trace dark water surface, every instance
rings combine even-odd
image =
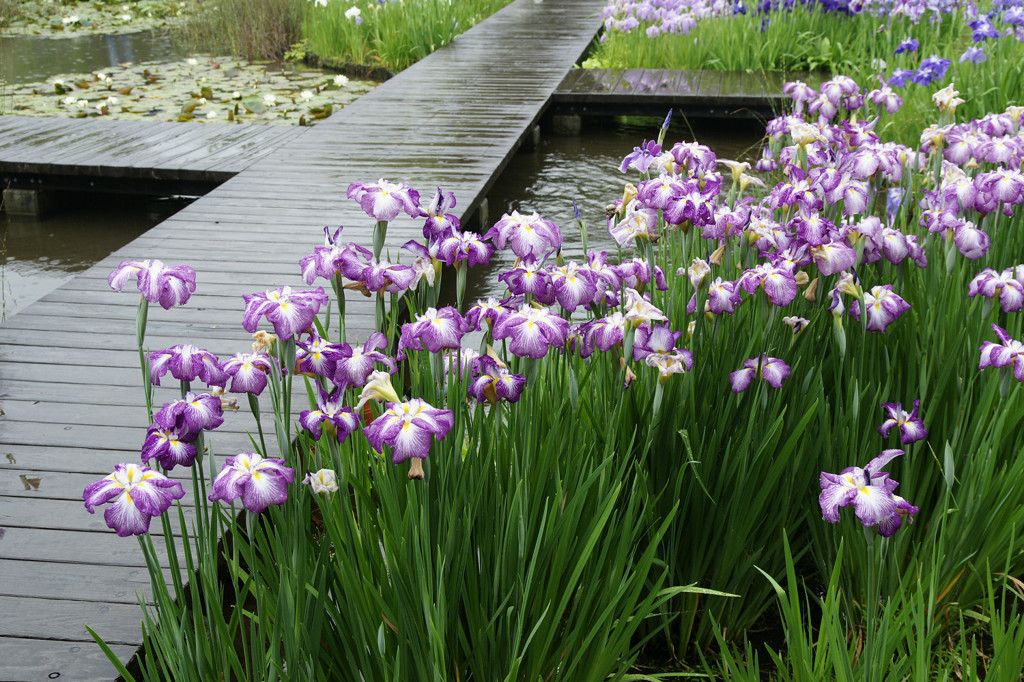
[[[25,36],[0,37],[0,78],[11,84],[28,83],[43,80],[60,73],[90,73],[127,63],[177,60],[184,56],[183,48],[176,46],[165,31],[145,31],[115,35],[84,35],[60,38]]]
[[[583,261],[582,245],[574,219],[573,204],[574,199],[588,227],[589,250],[616,253],[616,244],[606,234],[605,207],[622,196],[624,183],[638,181],[637,172],[620,173],[619,168],[624,157],[645,140],[656,139],[662,122],[661,118],[632,117],[626,118],[595,118],[583,119],[583,134],[574,137],[545,133],[536,150],[518,152],[488,196],[491,225],[512,209],[527,214],[536,211],[559,226],[565,239],[562,251],[566,260]],[[710,147],[719,158],[754,163],[759,157],[764,130],[763,125],[732,121],[717,124],[703,121],[691,127],[677,115],[665,137],[663,147],[668,149],[677,142],[697,141]],[[469,287],[475,296],[500,295],[505,289],[496,276],[511,267],[514,257],[510,252],[492,260],[492,266],[471,270]],[[720,168],[727,177],[730,172],[724,166]]]
[[[0,214],[0,320],[9,317],[40,298],[178,211],[195,198],[188,197],[148,198],[131,196],[62,193],[58,199],[63,208],[45,219]]]

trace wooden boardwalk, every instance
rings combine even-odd
[[[664,115],[668,109],[680,110],[687,118],[769,118],[782,109],[784,81],[793,80],[789,75],[777,72],[765,73],[647,69],[574,69],[569,72],[552,95],[552,112],[588,115]]]
[[[248,167],[278,146],[307,131],[300,127],[239,124],[180,124],[176,122],[0,116],[0,187],[73,189],[80,188],[133,188],[152,191],[159,181],[162,192],[202,193],[225,181]]]
[[[188,263],[198,271],[198,290],[187,306],[166,311],[152,306],[146,346],[155,349],[190,341],[224,357],[247,347],[251,341],[241,327],[244,294],[285,285],[302,286],[297,261],[321,242],[323,225],[345,225],[344,239],[369,244],[372,221],[344,194],[350,181],[408,180],[428,199],[438,185],[457,194],[459,215],[469,217],[520,143],[531,131],[552,92],[595,35],[604,0],[518,0],[440,50],[312,128],[287,141],[195,203],[0,326],[0,632],[0,680],[110,680],[115,674],[83,628],[92,625],[126,661],[140,644],[140,614],[135,595],[147,593],[147,579],[137,543],[106,530],[101,515],[89,516],[81,504],[84,485],[109,473],[116,462],[137,460],[146,427],[134,350],[135,294],[111,292],[105,275],[123,259],[157,258],[169,264]],[[247,448],[244,432],[252,422],[244,409],[211,436],[216,451],[224,457]],[[388,247],[394,254],[405,240],[420,237],[421,222],[400,218],[389,230]],[[373,311],[350,296],[352,335],[366,336]],[[156,403],[175,397],[172,388],[157,389]]]

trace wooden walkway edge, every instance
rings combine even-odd
[[[603,0],[517,0],[448,45],[349,105],[324,122],[288,140],[196,202],[0,326],[0,546],[0,680],[110,680],[116,674],[84,629],[86,622],[109,641],[126,662],[142,640],[136,594],[147,595],[147,579],[137,543],[106,530],[101,515],[89,516],[80,496],[85,485],[108,474],[116,462],[137,461],[146,426],[140,407],[134,325],[137,294],[111,292],[105,277],[121,260],[159,259],[169,264],[187,263],[198,271],[198,291],[186,306],[166,311],[152,305],[147,344],[152,350],[190,341],[224,357],[247,348],[252,340],[241,328],[244,294],[287,285],[302,287],[297,261],[322,242],[322,227],[344,225],[343,239],[370,244],[372,221],[344,194],[350,181],[409,181],[427,201],[438,185],[456,194],[460,218],[471,215],[518,145],[531,131],[555,88],[588,46],[599,27]],[[222,458],[246,448],[251,419],[244,408],[210,437]],[[421,237],[421,222],[402,217],[390,226],[387,248],[394,254],[405,240]],[[354,338],[368,334],[373,309],[351,294]],[[175,397],[174,389],[157,389],[156,404]]]

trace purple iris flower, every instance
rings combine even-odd
[[[359,421],[353,409],[342,405],[344,390],[338,387],[332,394],[320,389],[317,398],[317,410],[305,410],[300,413],[299,422],[302,427],[310,432],[314,440],[320,441],[323,429],[330,435],[335,436],[339,443],[343,443],[348,435],[354,432],[359,427]]]
[[[971,62],[972,63],[979,64],[987,60],[987,56],[984,50],[976,46],[969,46],[961,55],[959,59],[959,63]]]
[[[642,173],[646,173],[649,167],[661,153],[662,149],[661,145],[653,140],[644,140],[641,146],[635,147],[633,151],[624,158],[620,167],[620,171],[624,173],[631,167]]]
[[[431,444],[431,435],[438,441],[442,441],[455,424],[453,411],[434,408],[421,399],[416,398],[406,402],[391,402],[380,416],[362,430],[371,445],[378,453],[382,453],[384,444],[393,447],[392,456],[393,463],[398,464],[410,458],[425,459],[428,455]]]
[[[501,219],[484,234],[498,249],[504,249],[508,244],[518,257],[523,258],[529,255],[540,258],[549,251],[558,249],[563,242],[563,237],[557,225],[551,221],[543,219],[536,212],[525,216],[514,210],[511,214],[504,214]]]
[[[754,294],[759,287],[763,288],[771,303],[780,307],[784,307],[794,300],[799,290],[793,272],[784,267],[778,267],[770,263],[764,263],[754,268],[746,270],[736,282],[749,294]]]
[[[908,69],[897,69],[887,81],[888,85],[901,88],[905,86],[908,81],[914,78],[915,74],[915,71]]]
[[[287,485],[294,482],[295,470],[286,466],[284,459],[266,459],[258,454],[244,452],[227,459],[222,469],[213,480],[211,493],[208,498],[211,501],[221,501],[229,503],[240,497],[244,507],[254,514],[262,513],[270,504],[279,505],[284,504],[287,499]]]
[[[624,316],[621,312],[616,311],[603,318],[591,320],[580,327],[582,342],[579,347],[580,356],[584,358],[590,357],[596,348],[603,352],[607,352],[614,346],[620,344],[624,340],[627,322]]]
[[[520,357],[526,356],[536,359],[546,355],[550,347],[561,347],[565,344],[569,329],[569,322],[553,313],[550,309],[523,304],[518,311],[507,313],[496,322],[492,330],[493,336],[496,340],[510,339],[509,351]]]
[[[554,303],[555,299],[552,289],[551,275],[542,261],[529,255],[520,259],[513,269],[499,275],[498,280],[506,284],[510,293],[515,296],[532,295],[540,302],[546,305]]]
[[[954,231],[953,240],[958,251],[967,259],[974,260],[982,258],[988,251],[991,241],[987,233],[976,227],[973,222],[967,221],[957,226]]]
[[[973,42],[980,42],[988,38],[999,38],[1001,34],[999,30],[995,28],[990,19],[986,16],[982,15],[975,19],[968,22],[968,26],[972,29],[972,38]]]
[[[1008,268],[999,273],[990,268],[985,268],[982,272],[973,278],[969,285],[968,297],[974,297],[980,295],[991,299],[999,295],[1001,308],[1005,312],[1016,312],[1024,308],[1024,284],[1014,277],[1014,268]]]
[[[344,344],[339,347],[340,356],[336,362],[336,371],[333,380],[337,386],[364,386],[374,369],[374,364],[379,362],[387,368],[389,373],[393,374],[396,370],[395,362],[391,358],[379,351],[387,347],[387,338],[382,332],[373,332],[362,346]]]
[[[511,304],[513,299],[506,299],[500,300],[494,297],[490,297],[485,301],[479,298],[476,304],[470,307],[464,317],[472,330],[481,331],[485,320],[489,330],[501,315],[511,312],[515,306]]]
[[[418,280],[419,274],[409,265],[393,264],[386,260],[374,260],[372,251],[351,242],[341,255],[341,272],[347,278],[364,286],[367,292],[376,292],[383,290],[392,294],[402,293]]]
[[[909,413],[902,409],[901,403],[883,403],[882,408],[887,412],[888,417],[878,429],[883,438],[887,438],[890,431],[893,427],[898,427],[901,443],[906,445],[927,438],[927,432],[922,421],[918,416],[920,400],[916,399],[913,403],[913,410]]]
[[[447,212],[456,206],[456,200],[453,192],[443,192],[439,186],[429,205],[424,210],[426,220],[423,229],[423,237],[430,239],[441,239],[460,229],[460,221],[456,216]]]
[[[948,69],[951,64],[951,60],[940,57],[937,55],[932,55],[922,61],[912,80],[919,85],[927,85],[934,81],[940,81],[944,79]]]
[[[997,344],[987,341],[983,343],[980,349],[981,355],[979,369],[990,367],[1002,368],[1012,365],[1014,376],[1018,381],[1024,382],[1024,343],[1011,338],[1006,330],[993,323],[992,328],[1002,344]]]
[[[108,285],[116,291],[122,291],[129,278],[136,275],[138,289],[146,300],[152,303],[158,303],[165,309],[186,303],[196,288],[196,273],[191,267],[184,265],[168,267],[158,260],[146,260],[142,261],[123,261],[108,275]]]
[[[222,404],[220,398],[207,393],[198,394],[193,392],[187,392],[184,398],[164,404],[162,408],[154,415],[154,423],[167,429],[173,429],[177,431],[181,439],[188,441],[195,438],[201,430],[211,430],[220,426],[224,422]]]
[[[330,379],[334,379],[337,361],[342,355],[340,346],[329,342],[320,336],[316,329],[311,327],[306,342],[296,340],[296,371],[310,376],[318,376]]]
[[[376,183],[364,183],[354,182],[349,185],[347,193],[347,198],[356,200],[366,213],[376,221],[392,221],[404,210],[411,218],[417,218],[426,215],[419,203],[419,194],[407,183],[394,183],[380,178]]]
[[[755,377],[760,377],[776,388],[781,388],[783,381],[789,377],[791,372],[790,366],[782,360],[761,354],[757,357],[745,360],[741,369],[730,373],[729,378],[732,392],[739,393],[746,391]]]
[[[228,390],[233,393],[247,393],[259,396],[268,384],[267,374],[272,371],[276,361],[264,352],[254,352],[252,353],[236,353],[224,363],[224,370],[231,378],[231,383]]]
[[[494,406],[498,400],[504,400],[510,403],[514,403],[518,401],[525,387],[526,381],[525,376],[518,374],[513,374],[491,357],[486,355],[479,358],[479,366],[480,376],[475,378],[468,387],[468,395],[473,398],[479,403],[486,401]]]
[[[894,114],[903,106],[903,101],[888,85],[883,82],[882,86],[878,89],[872,90],[867,94],[866,99],[876,106],[883,109],[889,114]]]
[[[648,366],[658,368],[662,383],[673,374],[683,373],[691,370],[694,362],[692,353],[688,350],[674,346],[683,333],[679,331],[672,331],[667,322],[661,325],[642,325],[637,330],[633,350],[633,356],[636,361],[643,360]]]
[[[281,288],[260,293],[244,295],[245,309],[242,327],[248,332],[252,333],[256,331],[260,317],[266,316],[274,327],[276,335],[283,340],[290,339],[308,330],[312,325],[315,316],[321,305],[327,304],[328,298],[322,287],[310,290],[293,290],[288,285]]]
[[[454,349],[460,347],[462,337],[470,330],[470,326],[454,307],[447,306],[439,309],[429,308],[422,314],[417,315],[415,321],[403,325],[399,345],[399,360],[401,360],[403,349],[421,350],[425,349],[435,354],[443,349]]]
[[[865,528],[877,526],[880,534],[888,538],[901,526],[903,517],[916,513],[917,509],[908,503],[900,505],[893,493],[899,484],[890,478],[888,473],[880,471],[892,459],[903,454],[902,450],[890,449],[871,460],[864,468],[848,467],[838,474],[822,472],[819,479],[821,490],[819,501],[824,520],[833,523],[839,522],[839,508],[852,505],[857,517]]]
[[[580,266],[572,260],[564,265],[553,268],[551,272],[552,291],[555,298],[564,310],[571,312],[575,311],[579,306],[591,303],[594,299],[597,293],[598,276],[586,266]]]
[[[898,55],[902,53],[912,53],[917,51],[920,45],[919,40],[912,38],[906,38],[901,41],[894,52],[894,55]]]
[[[300,261],[303,281],[307,284],[311,284],[318,276],[331,281],[341,267],[341,259],[345,249],[340,245],[339,238],[343,227],[339,226],[333,233],[325,225],[324,229],[325,237],[325,245],[315,247],[314,253],[303,257]]]
[[[494,247],[481,239],[479,234],[472,232],[460,232],[454,229],[448,236],[441,238],[438,244],[438,258],[450,266],[463,261],[468,261],[469,268],[479,265],[487,265],[494,251]]]
[[[105,523],[120,536],[141,535],[148,532],[151,519],[164,513],[175,500],[181,499],[185,494],[181,484],[146,466],[130,463],[116,464],[113,472],[108,476],[87,486],[82,493],[86,509],[90,514],[98,506],[113,500],[113,504],[106,508],[104,515]]]
[[[207,385],[224,387],[229,375],[221,368],[218,357],[208,351],[189,344],[180,344],[165,350],[155,351],[149,354],[151,381],[153,385],[159,386],[161,377],[169,371],[173,377],[181,381],[193,381],[197,379],[204,381]]]
[[[177,429],[165,427],[155,423],[149,427],[141,452],[142,463],[148,464],[152,459],[156,459],[160,466],[169,471],[178,465],[188,467],[192,465],[198,453],[194,444],[197,434],[193,434],[187,438],[182,438]]]
[[[866,331],[872,331],[885,332],[886,328],[903,314],[910,309],[910,305],[903,299],[892,291],[892,285],[873,286],[870,291],[864,291],[863,296],[864,307],[867,312],[867,318]]]
[[[810,253],[817,268],[821,275],[826,276],[849,269],[856,264],[856,251],[847,244],[845,240],[840,239],[834,241],[810,247]]]
[[[708,302],[710,311],[715,314],[719,315],[723,313],[734,314],[736,306],[740,305],[742,301],[741,293],[742,289],[737,282],[723,280],[720,276],[710,284],[708,292]]]
[[[616,223],[615,219],[616,215],[609,216],[607,228],[608,235],[623,247],[631,247],[637,238],[653,241],[658,237],[657,229],[658,219],[657,210],[643,206],[637,198],[627,204],[623,213],[623,218]]]
[[[713,172],[717,165],[717,156],[708,146],[693,142],[679,142],[674,145],[670,151],[676,163],[680,166],[685,167],[696,175],[701,176]]]

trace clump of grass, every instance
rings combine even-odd
[[[450,3],[442,0],[406,0],[400,3],[359,0],[353,2],[330,2],[324,7],[313,7],[303,28],[309,49],[320,57],[332,61],[384,67],[396,73],[447,44],[457,36],[494,12],[509,4],[510,0],[462,0]]]
[[[180,31],[181,39],[195,50],[219,54],[231,54],[251,60],[281,60],[287,51],[302,39],[302,23],[308,3],[304,0],[265,0],[253,3],[246,0],[222,0],[214,4],[195,2],[191,16],[184,24]]]
[[[10,22],[21,14],[21,4],[16,0],[0,0],[0,27],[6,27]]]

